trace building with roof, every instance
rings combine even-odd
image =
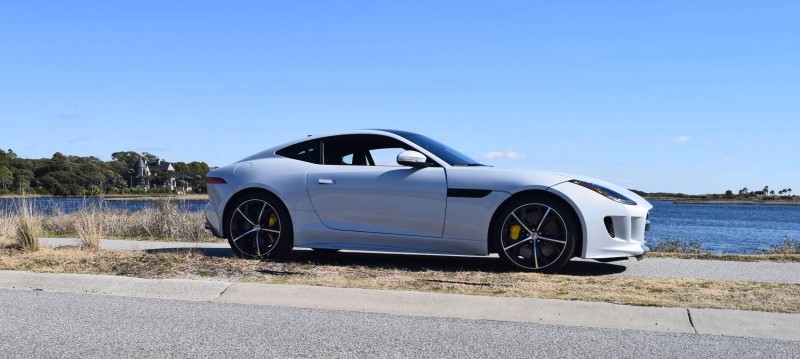
[[[138,187],[144,189],[148,189],[155,187],[167,188],[173,191],[176,190],[176,177],[177,175],[172,163],[164,161],[159,158],[152,162],[146,162],[146,158],[140,157],[138,161],[130,166],[134,174],[131,185],[133,187]]]

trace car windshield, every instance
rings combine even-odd
[[[435,155],[452,166],[484,166],[484,165],[457,151],[437,141],[423,135],[409,132],[392,130],[384,130],[400,136],[414,143]]]

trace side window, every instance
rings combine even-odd
[[[316,140],[296,144],[280,150],[275,153],[278,155],[293,159],[316,164],[321,164],[321,159],[320,142]]]
[[[388,137],[375,135],[351,135],[347,136],[340,136],[323,139],[324,164],[329,165],[388,166],[398,166],[396,162],[396,156],[403,151],[411,147],[397,140]]]
[[[373,149],[369,151],[370,154],[376,166],[402,166],[397,163],[397,156],[406,150],[403,148],[382,148],[380,149]]]

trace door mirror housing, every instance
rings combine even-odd
[[[421,153],[412,150],[408,150],[401,153],[397,156],[397,162],[399,165],[413,167],[426,167],[430,165],[427,161],[427,157]]]

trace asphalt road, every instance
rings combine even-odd
[[[643,357],[707,358],[726,357],[795,357],[800,351],[800,342],[717,336],[490,321],[401,316],[382,314],[287,308],[206,302],[196,302],[80,294],[0,289],[0,356],[12,358],[91,357],[313,357],[336,358],[368,357],[373,358],[406,357],[505,357],[509,356],[563,358],[586,357],[638,358]]]

